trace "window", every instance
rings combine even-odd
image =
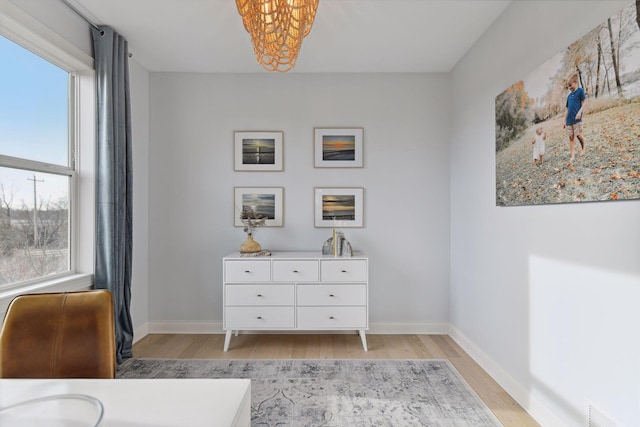
[[[73,95],[74,79],[73,74],[51,63],[4,37],[0,36],[0,94],[0,201],[0,287],[70,272],[70,217],[73,200],[71,190],[74,184],[73,136],[70,131],[70,112],[74,111]]]
[[[94,212],[95,96],[93,62],[91,56],[10,2],[0,2],[0,122],[0,316],[12,297],[25,292],[70,291],[90,288],[93,270]]]

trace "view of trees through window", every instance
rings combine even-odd
[[[69,153],[69,91],[70,73],[62,69],[0,35],[0,154],[0,287],[66,272],[70,270],[70,214],[72,170]]]

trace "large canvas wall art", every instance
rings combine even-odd
[[[496,152],[496,205],[509,206],[640,199],[640,18],[638,14],[640,2],[633,1],[626,7],[612,16],[497,96],[495,102]]]

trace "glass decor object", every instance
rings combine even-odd
[[[100,400],[92,396],[81,394],[61,394],[57,395],[45,396],[16,403],[12,405],[0,408],[0,424],[4,427],[17,427],[21,426],[42,427],[70,426],[79,427],[99,427],[103,425],[104,407]]]
[[[344,256],[351,257],[353,253],[352,247],[350,243],[345,237],[343,231],[338,231],[334,229],[331,237],[324,242],[322,249],[322,255]]]

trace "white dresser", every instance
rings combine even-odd
[[[241,330],[355,330],[359,332],[363,347],[367,351],[365,332],[368,328],[368,258],[357,251],[352,257],[334,257],[315,252],[275,252],[269,257],[243,257],[237,252],[223,258],[224,314],[223,327],[226,332],[224,350],[228,350],[232,333]]]

